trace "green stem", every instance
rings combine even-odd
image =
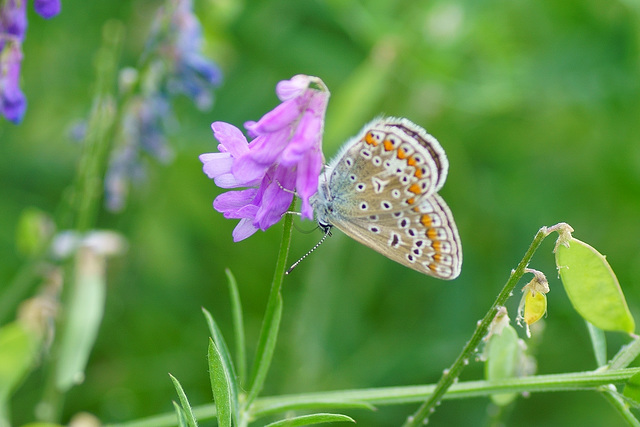
[[[249,408],[262,389],[272,359],[279,327],[282,310],[282,302],[281,289],[285,272],[287,260],[291,239],[293,223],[292,215],[285,215],[284,220],[283,235],[267,305],[251,373],[249,391],[246,399],[244,403],[244,408]]]
[[[617,392],[613,386],[609,386],[607,387],[603,387],[601,395],[612,405],[627,423],[629,426],[640,427],[640,423],[638,420],[630,410],[629,405],[625,401]]]
[[[433,392],[414,414],[408,417],[404,425],[406,427],[416,427],[424,424],[429,416],[440,402],[447,391],[454,383],[477,349],[488,330],[500,307],[504,305],[518,282],[524,274],[527,267],[534,254],[546,236],[555,231],[562,231],[565,224],[561,223],[549,228],[543,226],[536,234],[529,248],[516,268],[512,273],[491,307],[477,327],[474,333],[450,368],[445,370]]]
[[[436,385],[422,385],[418,386],[392,387],[333,391],[257,398],[252,405],[252,417],[257,418],[286,411],[336,407],[348,407],[361,408],[365,405],[388,406],[414,403],[423,401],[434,392]],[[499,381],[470,381],[453,384],[443,398],[444,400],[483,397],[498,393],[548,392],[586,390],[600,391],[602,386],[613,384],[622,384],[634,375],[640,372],[640,368],[628,368],[612,371],[606,370],[557,374],[504,379]],[[108,425],[105,427],[166,427],[176,425],[175,413],[169,413],[125,423]],[[216,414],[215,405],[210,404],[193,407],[194,413],[200,421],[214,418]]]

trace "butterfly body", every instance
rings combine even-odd
[[[311,200],[319,224],[325,231],[334,226],[356,240],[393,260],[422,273],[444,279],[453,279],[459,275],[462,259],[460,240],[451,211],[437,192],[443,186],[448,170],[448,161],[444,151],[437,140],[420,127],[406,119],[390,118],[379,118],[366,125],[358,135],[347,142],[321,175],[317,194]]]

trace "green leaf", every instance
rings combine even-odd
[[[84,371],[91,351],[95,342],[102,319],[106,294],[106,281],[104,267],[104,258],[89,249],[80,249],[76,255],[75,264],[75,277],[65,309],[67,313],[62,326],[56,373],[56,385],[59,390],[64,392],[75,384],[80,383],[84,380]]]
[[[592,343],[597,364],[598,368],[607,364],[607,358],[606,337],[603,330],[596,327],[592,324],[588,322],[586,322],[587,327]]]
[[[634,320],[629,310],[617,279],[610,266],[603,255],[587,244],[573,238],[569,242],[569,247],[560,244],[556,251],[556,263],[564,286],[571,303],[579,314],[586,320],[602,330],[617,331],[632,333],[635,328]]]
[[[239,389],[232,359],[223,336],[217,324],[210,313],[206,309],[202,308],[204,314],[214,343],[217,351],[220,355],[225,370],[227,374],[230,390],[231,402],[233,410],[232,412],[236,424],[238,424],[239,405],[238,392]]]
[[[345,415],[328,413],[317,413],[308,415],[300,416],[283,420],[268,424],[266,427],[288,427],[303,426],[326,423],[337,422],[350,422],[355,423],[355,420]]]
[[[231,389],[229,374],[226,369],[223,357],[219,349],[214,342],[210,338],[208,350],[208,358],[210,379],[217,412],[218,426],[223,427],[231,427],[232,406]]]
[[[33,368],[37,359],[37,355],[40,344],[40,340],[37,334],[27,328],[21,323],[16,321],[3,326],[0,330],[0,405],[4,404],[24,378]]]
[[[197,427],[198,425],[187,397],[181,385],[177,379],[173,375],[169,374],[177,393],[181,404],[182,410],[182,414],[187,423],[188,427]]]
[[[226,269],[225,272],[227,276],[230,294],[235,340],[236,365],[239,385],[244,384],[247,379],[246,376],[246,361],[245,340],[245,336],[243,320],[243,313],[237,283],[235,278],[229,269]]]
[[[190,427],[187,421],[187,419],[184,411],[174,400],[173,402],[174,410],[175,410],[178,423],[178,427]]]
[[[507,324],[502,330],[500,334],[495,333],[491,336],[487,345],[485,369],[485,377],[488,381],[515,377],[517,374],[521,351],[519,346],[517,333],[511,325]],[[512,402],[518,395],[514,393],[504,393],[500,394],[492,394],[491,399],[496,405],[503,406]]]

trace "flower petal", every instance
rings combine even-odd
[[[257,122],[245,122],[245,128],[255,135],[260,135],[275,132],[291,125],[291,123],[295,121],[301,113],[299,100],[296,98],[285,101],[266,114]]]
[[[257,192],[257,189],[252,188],[250,189],[226,192],[221,194],[216,197],[213,203],[213,208],[222,213],[229,211],[235,211],[252,202]]]
[[[249,152],[248,143],[242,132],[237,127],[224,122],[218,121],[212,123],[211,127],[215,138],[225,147],[225,151],[230,153],[233,157],[238,158]]]
[[[203,172],[210,178],[214,178],[223,174],[230,174],[234,160],[229,153],[206,153],[199,156],[200,161],[203,163]]]
[[[305,75],[300,74],[294,76],[289,80],[284,80],[279,82],[276,86],[276,93],[278,97],[281,101],[284,101],[301,96],[308,87],[312,80],[312,77]]]
[[[241,220],[235,228],[232,234],[233,240],[234,242],[238,242],[247,238],[254,234],[258,229],[253,225],[251,220],[246,218]]]

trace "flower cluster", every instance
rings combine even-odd
[[[0,0],[0,114],[13,123],[20,123],[24,116],[26,109],[26,99],[19,85],[21,62],[23,58],[22,49],[22,44],[25,38],[27,26],[26,7],[26,0]],[[34,9],[42,17],[47,19],[59,14],[61,7],[60,0],[34,0]]]
[[[123,111],[122,125],[105,179],[106,205],[111,211],[119,211],[124,207],[130,183],[143,176],[143,155],[149,155],[160,162],[168,162],[172,157],[172,153],[165,135],[171,124],[175,122],[171,107],[171,100],[175,95],[183,94],[191,98],[201,111],[211,107],[213,100],[212,89],[221,82],[221,72],[215,63],[202,54],[202,27],[194,14],[192,0],[168,0],[154,21],[150,37],[141,61],[140,71],[128,68],[121,71],[121,91],[129,100]]]
[[[233,233],[233,239],[237,242],[254,234],[258,229],[265,230],[279,221],[291,204],[295,192],[302,200],[301,216],[313,220],[313,212],[309,199],[317,191],[318,179],[323,163],[321,144],[325,113],[330,92],[319,78],[305,75],[297,75],[292,78],[278,83],[276,93],[282,103],[257,121],[244,123],[249,135],[253,139],[249,143],[239,128],[227,123],[215,121],[212,125],[215,138],[219,141],[218,153],[207,153],[200,156],[204,173],[222,188],[250,187],[246,189],[221,193],[214,201],[213,206],[227,218],[241,219]]]

